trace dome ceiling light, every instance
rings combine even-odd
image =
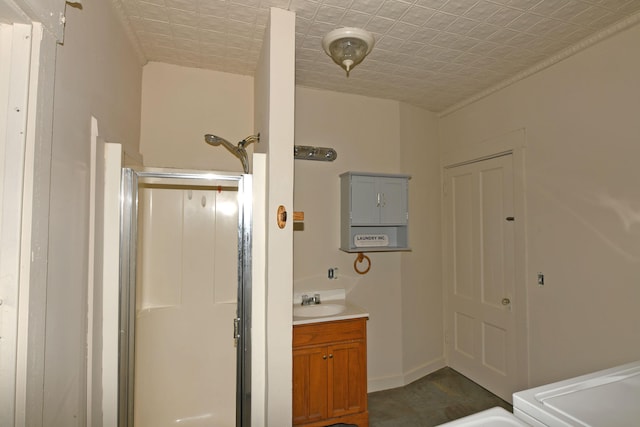
[[[339,65],[346,71],[348,77],[351,70],[362,61],[371,51],[375,43],[375,40],[372,34],[362,29],[349,27],[345,27],[331,31],[323,38],[322,43],[325,52]]]

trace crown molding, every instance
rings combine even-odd
[[[573,55],[639,23],[640,23],[640,12],[621,20],[602,30],[559,52],[523,71],[460,102],[438,113],[438,117],[442,118],[475,102],[543,70]]]

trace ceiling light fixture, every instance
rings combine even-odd
[[[362,29],[349,27],[345,27],[331,31],[323,38],[322,43],[325,52],[339,65],[346,71],[348,78],[350,70],[360,63],[371,51],[375,43],[375,40],[372,34]]]

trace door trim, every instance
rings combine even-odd
[[[251,269],[252,175],[189,170],[146,168],[142,171],[123,167],[121,184],[120,259],[120,307],[119,350],[118,409],[118,427],[134,427],[134,359],[136,302],[136,271],[138,203],[138,193],[139,179],[156,180],[163,180],[175,183],[195,182],[204,185],[218,185],[222,181],[238,182],[238,293],[237,316],[240,320],[240,326],[236,354],[236,426],[251,426]]]
[[[30,109],[36,107],[29,95],[30,90],[37,89],[37,71],[32,76],[31,65],[40,48],[36,33],[30,24],[0,24],[0,59],[2,63],[0,71],[0,154],[0,237],[0,293],[4,301],[0,306],[0,334],[2,341],[0,352],[0,425],[24,425],[28,376],[27,370],[29,327],[28,305],[30,288],[31,228],[33,189],[33,139],[29,137]]]
[[[520,389],[528,389],[530,382],[527,286],[528,281],[526,243],[526,215],[525,166],[526,129],[520,128],[473,144],[465,148],[444,154],[441,159],[441,181],[443,189],[441,208],[441,217],[446,221],[444,200],[445,170],[455,167],[509,154],[513,155],[514,214],[516,219],[514,223],[514,297],[520,308],[515,312],[516,332],[516,383]],[[446,319],[449,314],[448,309],[447,290],[451,282],[448,266],[449,262],[446,234],[447,224],[443,224],[442,230],[443,274],[443,325],[447,325]],[[448,345],[445,341],[444,346],[445,361],[449,362],[449,352]],[[450,332],[445,330],[445,340]]]

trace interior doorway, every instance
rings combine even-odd
[[[523,339],[518,323],[518,314],[525,312],[524,298],[519,299],[525,283],[519,283],[516,274],[515,222],[524,218],[515,218],[513,155],[510,151],[455,165],[444,169],[445,273],[445,314],[446,348],[449,366],[458,371],[507,401],[511,402],[511,394],[518,389],[520,378],[518,370],[518,338]]]
[[[250,262],[251,230],[251,175],[227,175],[200,171],[152,170],[137,171],[124,168],[122,189],[121,264],[121,320],[119,407],[120,426],[153,427],[180,425],[191,426],[250,426],[250,385],[251,267]]]

